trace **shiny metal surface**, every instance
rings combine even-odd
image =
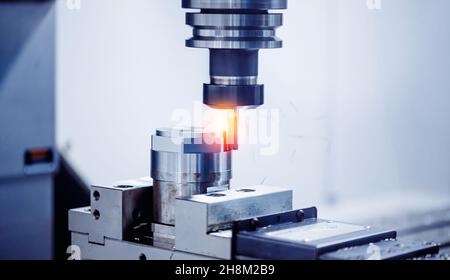
[[[206,133],[188,129],[181,128],[179,129],[159,129],[156,134],[152,136],[152,151],[159,152],[186,154],[219,153],[225,151],[223,137],[216,136],[214,133]]]
[[[218,190],[217,187],[220,187],[220,190],[228,189],[229,185],[228,181],[217,183],[212,182],[196,183],[182,183],[164,182],[155,180],[153,188],[153,194],[155,198],[153,202],[153,214],[155,222],[167,225],[175,225],[175,208],[174,204],[176,198],[187,198],[193,195],[207,193],[210,187],[213,187],[214,192]]]
[[[197,37],[205,37],[228,38],[232,37],[237,38],[246,38],[250,37],[261,38],[269,38],[275,36],[276,34],[275,30],[259,29],[254,30],[250,30],[242,29],[244,30],[230,29],[194,29],[193,34]]]
[[[218,49],[259,49],[282,48],[282,41],[276,37],[275,29],[283,24],[283,14],[259,14],[231,13],[230,14],[203,13],[187,13],[186,18],[186,23],[194,28],[193,33],[194,36],[186,41],[187,47]]]
[[[180,251],[188,252],[221,259],[230,259],[232,256],[231,243],[231,231],[228,226],[230,222],[292,210],[292,190],[282,189],[269,186],[253,186],[240,189],[223,191],[210,194],[196,195],[189,198],[182,199],[180,198],[176,200],[176,216],[177,222],[175,226],[176,237],[175,242],[175,248]]]
[[[280,48],[283,46],[282,42],[277,39],[272,39],[264,41],[255,41],[247,40],[249,41],[239,40],[233,40],[229,39],[225,40],[218,40],[204,39],[200,40],[192,38],[186,41],[186,46],[196,48],[221,49],[269,49]]]
[[[152,223],[153,241],[153,246],[160,248],[171,249],[173,249],[175,244],[175,227],[173,226],[164,225],[160,224]]]
[[[197,27],[210,27],[214,26],[227,27],[242,27],[267,28],[275,28],[281,26],[283,22],[282,19],[282,14],[217,14],[195,13],[186,13],[186,24]]]
[[[283,43],[276,35],[276,29],[283,25],[283,14],[269,12],[269,10],[281,10],[287,8],[287,0],[182,0],[183,8],[201,10],[197,12],[190,12],[186,14],[186,24],[193,27],[193,36],[186,40],[186,46],[194,48],[205,48],[210,49],[210,69],[211,83],[203,86],[203,103],[212,107],[233,108],[249,106],[256,107],[264,104],[264,87],[257,84],[258,68],[258,49],[274,49],[283,47]]]
[[[172,129],[159,129],[152,138],[152,150],[151,154],[152,160],[151,175],[154,180],[153,193],[153,214],[154,222],[166,225],[175,225],[175,199],[179,197],[184,198],[197,194],[202,194],[214,191],[228,189],[232,175],[231,163],[232,157],[232,151],[226,151],[223,144],[225,139],[219,138],[214,140],[221,143],[209,143],[211,135],[204,133],[199,129],[185,128],[176,128]]]
[[[158,128],[156,132],[157,137],[158,136],[167,137],[173,137],[194,138],[200,138],[204,136],[205,134],[202,128],[197,127],[193,127],[185,128],[187,127],[175,128],[171,128],[165,127],[163,128]]]
[[[229,181],[232,175],[231,162],[232,156],[231,152],[200,154],[183,154],[164,152],[160,152],[152,151],[152,165],[156,166],[152,170],[152,178],[155,180],[178,183],[211,183],[216,182]]]
[[[256,85],[257,83],[257,76],[211,76],[211,83],[219,85]]]
[[[263,10],[274,9],[287,9],[287,0],[183,0],[182,2],[183,8],[202,9],[259,9]]]
[[[71,257],[79,257],[80,260],[148,260],[146,261],[158,260],[213,260],[213,258],[170,249],[159,248],[154,246],[132,242],[125,241],[116,239],[106,238],[103,245],[89,242],[88,235],[84,233],[72,232],[71,238],[73,246],[78,246],[80,255]]]
[[[204,204],[207,209],[207,223],[210,231],[215,227],[235,221],[246,219],[258,216],[268,215],[292,210],[292,190],[276,187],[260,185],[258,186],[251,186],[238,189],[234,189],[208,194],[196,195],[185,199],[194,202]]]
[[[151,203],[152,197],[152,182],[150,178],[142,178],[142,179],[122,181],[109,186],[91,186],[91,206],[77,209],[73,209],[69,211],[69,230],[73,232],[87,233],[89,241],[98,244],[104,244],[105,238],[111,238],[121,240],[127,240],[130,236],[134,227],[142,223],[150,223],[152,215]],[[87,219],[83,218],[87,215]]]

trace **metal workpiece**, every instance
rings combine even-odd
[[[157,130],[156,134],[152,136],[151,167],[151,175],[154,180],[153,191],[153,217],[155,223],[167,225],[175,225],[175,199],[178,197],[185,198],[197,194],[203,194],[228,189],[230,185],[230,181],[232,177],[232,151],[226,151],[225,138],[215,136],[215,134],[203,132],[201,129],[189,128],[165,128]]]
[[[152,150],[158,152],[167,152],[187,154],[217,153],[224,152],[227,150],[223,136],[218,136],[214,133],[205,132],[200,128],[159,128],[152,137]]]
[[[283,14],[269,12],[269,10],[282,10],[287,8],[287,0],[183,0],[183,8],[201,10],[196,12],[190,12],[186,14],[186,24],[193,28],[193,36],[186,41],[186,46],[194,48],[205,48],[210,49],[210,84],[204,84],[203,91],[203,100],[204,104],[217,108],[256,107],[264,104],[264,86],[257,84],[259,49],[274,49],[282,47],[282,42],[276,35],[276,31],[283,23]]]
[[[177,222],[175,226],[176,237],[175,242],[175,248],[180,251],[188,252],[221,259],[231,259],[232,255],[232,239],[231,222],[261,216],[275,214],[275,213],[288,211],[292,209],[292,191],[285,189],[267,186],[253,186],[244,188],[224,191],[208,194],[196,195],[184,199],[180,198],[176,200],[176,218]]]
[[[173,226],[166,225],[154,223],[151,225],[151,229],[153,236],[153,246],[160,248],[163,248],[173,250],[175,243],[175,227]]]
[[[185,183],[179,184],[168,182],[163,182],[155,180],[153,192],[155,198],[153,202],[153,217],[155,222],[167,225],[175,225],[175,216],[176,212],[175,205],[175,199],[179,197],[185,198],[197,194],[211,192],[211,185],[207,183]],[[213,188],[213,190],[224,190],[229,188],[229,183],[223,184]]]
[[[191,154],[168,152],[152,151],[152,178],[155,180],[178,183],[219,183],[231,180],[231,168],[232,152],[212,153],[205,153]]]

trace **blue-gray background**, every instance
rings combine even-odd
[[[291,0],[279,35],[285,42],[284,49],[262,51],[260,57],[260,80],[266,84],[266,108],[279,108],[282,113],[280,153],[275,156],[258,156],[256,147],[239,150],[235,157],[233,186],[262,183],[295,188],[295,203],[297,207],[316,205],[321,206],[322,214],[332,218],[358,219],[386,215],[391,212],[403,213],[450,206],[450,19],[448,15],[450,0],[381,0],[382,10],[368,10],[365,0]],[[184,13],[178,0],[81,0],[81,10],[68,9],[65,0],[59,0],[57,10],[58,34],[57,53],[57,133],[59,146],[89,183],[109,182],[128,178],[149,176],[150,134],[158,127],[170,124],[171,113],[177,108],[192,110],[192,101],[201,99],[201,84],[208,80],[207,51],[184,48],[184,40],[190,36],[192,30],[184,24]]]

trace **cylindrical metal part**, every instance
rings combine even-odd
[[[182,4],[183,8],[202,9],[243,9],[256,10],[283,9],[287,9],[287,0],[182,0]]]
[[[220,85],[230,86],[235,85],[256,85],[257,83],[258,77],[256,76],[211,76],[211,84]]]
[[[259,106],[264,104],[264,85],[224,85],[208,84],[204,84],[203,91],[203,99],[205,104],[214,108],[228,109],[232,109],[239,106],[245,106],[250,107],[255,106]]]
[[[218,49],[210,49],[210,75],[213,76],[241,77],[254,77],[258,76],[258,50],[240,50]]]
[[[276,35],[275,30],[283,24],[283,15],[279,13],[270,13],[258,11],[246,10],[202,10],[198,13],[186,13],[186,24],[193,27],[193,37],[186,41],[186,46],[196,48],[222,49],[245,50],[272,49],[282,47],[282,42]]]
[[[282,42],[276,35],[276,29],[283,25],[283,13],[271,13],[270,10],[281,10],[287,8],[287,0],[182,0],[183,8],[200,10],[196,12],[190,12],[186,14],[186,24],[193,27],[193,36],[186,41],[186,46],[196,48],[210,48],[210,84],[205,84],[203,90],[203,103],[212,107],[221,108],[254,107],[264,104],[264,87],[257,84],[258,68],[258,49],[273,49],[282,47]]]
[[[158,129],[156,133],[152,138],[151,165],[151,175],[154,181],[153,192],[153,196],[154,222],[167,225],[175,225],[175,201],[177,197],[188,197],[195,194],[199,194],[228,189],[232,175],[232,170],[231,166],[232,158],[232,152],[227,150],[223,137],[217,137],[213,134],[205,133],[198,129],[190,128],[182,128],[178,129]]]

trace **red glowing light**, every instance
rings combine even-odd
[[[205,113],[204,117],[205,125],[205,129],[210,132],[214,132],[215,135],[219,137],[223,137],[225,150],[237,150],[238,146],[238,113],[237,109],[215,109],[209,108]]]

